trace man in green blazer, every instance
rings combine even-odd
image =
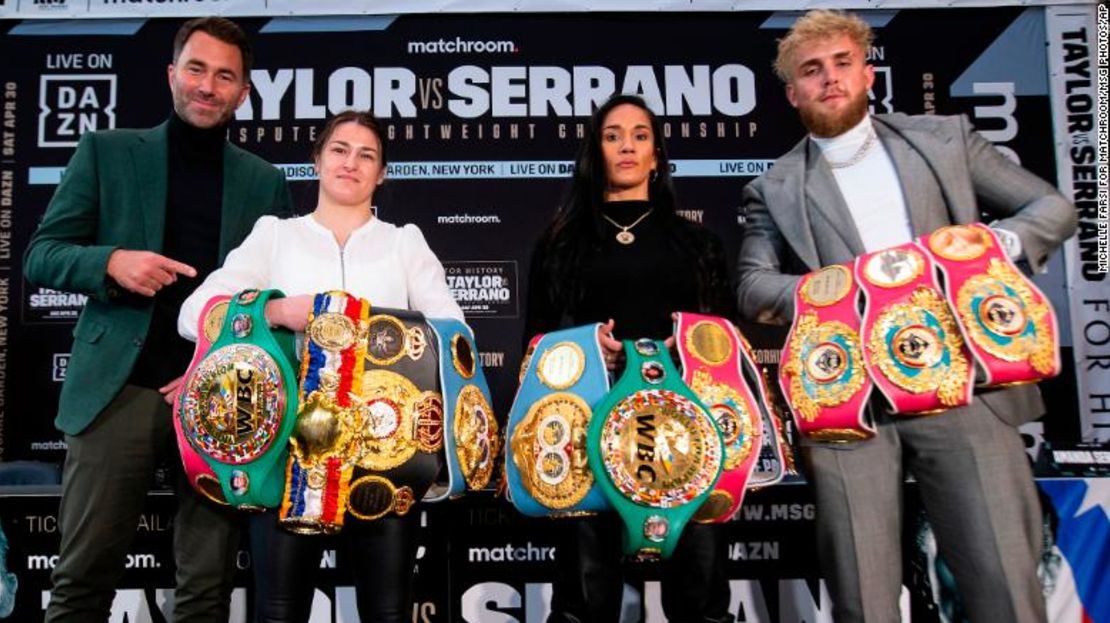
[[[167,122],[148,130],[117,130],[84,134],[25,254],[26,279],[37,285],[89,295],[75,330],[71,358],[55,424],[65,435],[68,451],[64,467],[59,519],[62,544],[45,621],[105,621],[157,464],[168,455],[177,464],[171,406],[193,347],[176,334],[176,317],[181,300],[243,240],[258,216],[287,213],[292,205],[285,179],[275,167],[226,142],[227,122],[249,93],[250,44],[240,27],[222,18],[200,18],[185,23],[175,37],[173,63],[166,69],[175,112]],[[235,515],[179,485],[178,508],[174,523],[174,552],[177,566],[174,621],[227,621],[239,532]]]

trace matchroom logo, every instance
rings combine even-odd
[[[116,120],[115,109],[116,104],[117,76],[113,74],[56,74],[41,76],[40,86],[38,140],[38,147],[74,147],[85,132],[114,128]]]

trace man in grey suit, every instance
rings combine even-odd
[[[784,324],[793,320],[793,292],[801,274],[908,241],[945,225],[975,223],[985,211],[1011,257],[1035,271],[1075,228],[1075,209],[1050,185],[1005,158],[961,117],[868,115],[868,92],[875,75],[865,56],[873,36],[867,24],[852,14],[822,10],[807,12],[780,42],[775,69],[785,83],[788,97],[810,134],[743,190],[743,210],[747,219],[738,264],[738,300],[742,315],[757,322]],[[1016,426],[1043,414],[1043,404],[1034,385],[978,393],[970,406],[923,417],[893,417],[874,399],[868,409],[878,431],[874,439],[834,445],[803,440],[803,455],[816,496],[819,557],[839,621],[898,621],[902,570],[900,546],[903,470],[913,475],[942,553],[955,575],[971,621],[1044,621],[1046,614],[1036,569],[1041,546],[1041,517],[1036,490]]]
[[[24,270],[29,282],[87,294],[89,299],[74,330],[74,343],[55,424],[66,436],[68,450],[63,472],[59,522],[62,541],[46,621],[106,621],[158,460],[179,462],[170,407],[194,347],[177,335],[176,320],[181,302],[244,238],[260,215],[288,213],[291,201],[283,174],[264,161],[226,142],[228,119],[248,95],[252,48],[239,26],[221,17],[186,21],[177,34],[167,75],[174,111],[167,123],[145,130],[116,130],[84,134],[25,254]],[[178,486],[178,510],[173,523],[176,578],[174,621],[227,622],[239,533],[235,514],[204,500],[186,484]]]

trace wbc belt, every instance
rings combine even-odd
[[[536,341],[521,376],[520,386],[511,409],[507,425],[509,444],[505,466],[510,500],[519,511],[528,516],[577,515],[611,508],[597,486],[587,460],[586,438],[593,405],[607,393],[609,385],[607,372],[597,335],[599,324],[595,323],[545,334]]]
[[[332,291],[315,295],[305,335],[300,380],[300,409],[296,418],[296,429],[290,441],[291,450],[286,473],[285,494],[280,510],[280,522],[289,530],[303,534],[334,533],[342,528],[349,503],[356,430],[358,423],[357,409],[361,397],[369,311],[369,302],[340,291]]]
[[[811,439],[829,442],[845,442],[869,439],[875,435],[874,426],[866,419],[865,408],[872,389],[872,382],[864,364],[864,353],[860,341],[861,320],[856,306],[859,288],[853,276],[850,263],[826,267],[802,277],[795,291],[795,317],[783,347],[779,372],[779,383],[800,432]]]
[[[219,481],[224,499],[232,506],[243,509],[258,510],[276,506],[281,500],[283,484],[282,471],[287,453],[286,442],[293,428],[297,404],[293,366],[293,334],[287,330],[269,328],[264,315],[265,304],[270,299],[285,296],[278,290],[245,290],[230,299],[222,330],[211,348],[186,379],[181,399],[180,418],[184,435],[203,458]]]
[[[611,392],[598,403],[589,427],[587,446],[590,465],[601,490],[624,520],[624,552],[641,556],[670,556],[688,520],[705,501],[719,479],[724,459],[724,443],[717,427],[707,410],[690,388],[683,383],[663,343],[644,339],[624,342],[627,364],[624,373]]]
[[[918,244],[909,243],[857,257],[854,275],[867,297],[861,332],[864,345],[864,359],[873,381],[898,414],[918,414],[935,412],[971,403],[973,370],[969,363],[969,355],[954,317],[937,285],[933,262]]]
[[[723,318],[682,312],[677,314],[674,335],[683,369],[683,380],[705,404],[722,435],[725,453],[721,476],[705,502],[693,517],[695,521],[713,523],[728,521],[742,504],[744,492],[762,444],[763,424],[761,406],[745,381],[741,365],[746,365],[745,356],[749,354],[736,327]]]
[[[227,505],[219,480],[208,464],[188,440],[182,424],[182,406],[183,390],[174,402],[173,411],[173,420],[177,442],[187,480],[196,491],[205,497],[220,504]],[[230,296],[222,295],[213,297],[204,305],[199,318],[197,330],[197,339],[193,357],[186,371],[184,378],[188,378],[218,337],[226,317]]]
[[[948,303],[954,309],[964,336],[984,378],[981,386],[996,386],[1035,382],[1055,376],[1060,372],[1059,346],[1057,322],[1051,304],[1030,280],[1025,277],[1004,252],[996,234],[987,225],[977,224],[944,227],[923,238],[922,243],[931,253],[945,276],[945,287]]]
[[[446,486],[436,495],[429,498],[429,502],[460,496],[464,491],[482,489],[490,483],[496,458],[500,451],[499,428],[491,406],[490,394],[472,333],[466,323],[453,319],[429,319],[428,323],[435,334],[440,353],[439,377],[443,395],[444,415],[443,447],[448,470]]]

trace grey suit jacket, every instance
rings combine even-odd
[[[982,211],[999,226],[1019,235],[1026,260],[1034,271],[1041,268],[1051,252],[1076,230],[1076,210],[1053,186],[1009,160],[973,130],[966,117],[891,115],[873,115],[874,128],[898,173],[915,235],[926,234],[944,225],[978,222]],[[801,275],[828,265],[846,262],[865,252],[859,233],[820,149],[807,137],[744,189],[742,208],[746,221],[738,263],[738,301],[742,317],[758,322],[784,325],[793,319],[793,291]],[[1015,425],[1038,417],[1042,411],[1036,388],[1030,386],[976,394],[1001,418]]]

